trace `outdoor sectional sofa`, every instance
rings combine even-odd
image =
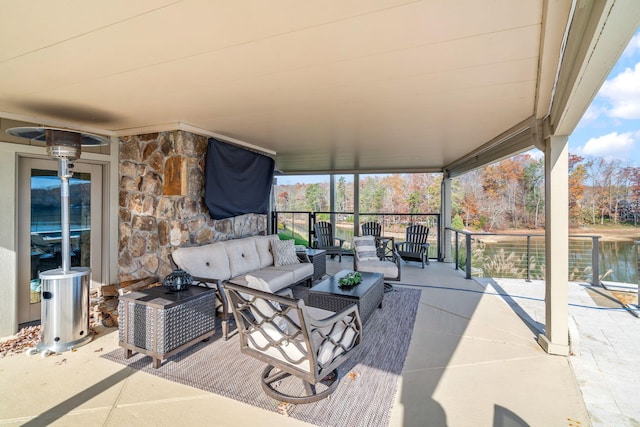
[[[187,247],[180,247],[173,250],[171,257],[176,266],[192,275],[195,281],[207,286],[216,287],[220,304],[218,308],[222,315],[222,328],[223,336],[227,339],[228,327],[227,323],[230,317],[230,309],[221,287],[225,281],[247,286],[246,276],[249,275],[263,279],[273,293],[277,293],[293,285],[306,281],[310,284],[314,273],[313,265],[305,255],[301,254],[302,260],[297,256],[292,241],[281,241],[277,235],[255,236],[218,242],[201,246]]]

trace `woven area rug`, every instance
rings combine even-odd
[[[314,403],[284,407],[266,395],[261,388],[260,375],[265,366],[263,362],[240,353],[237,335],[233,335],[225,342],[218,333],[208,342],[198,344],[164,361],[159,369],[153,369],[151,358],[137,353],[129,359],[124,359],[124,350],[118,349],[102,356],[107,359],[173,381],[227,397],[271,411],[285,413],[289,416],[319,426],[387,426],[391,409],[410,342],[421,291],[397,288],[391,292],[385,293],[382,309],[377,309],[364,327],[363,340],[359,350],[339,369],[340,384],[335,392],[328,398]]]

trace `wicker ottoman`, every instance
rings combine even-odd
[[[153,357],[153,368],[160,368],[161,361],[215,334],[215,291],[209,288],[191,287],[185,291],[171,292],[161,286],[128,294],[120,297],[118,309],[119,319],[119,345],[125,349],[125,357],[129,359],[134,351]]]
[[[346,270],[342,270],[332,277],[320,282],[309,290],[308,305],[336,312],[341,310],[352,304],[357,304],[363,325],[368,320],[373,313],[376,307],[382,307],[382,302],[384,291],[383,275],[380,273],[375,273],[361,272],[362,278],[362,282],[358,285],[350,289],[341,289],[339,286],[339,279],[352,271]]]

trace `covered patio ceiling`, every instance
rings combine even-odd
[[[39,1],[0,3],[0,12],[5,18],[0,28],[0,117],[115,136],[179,129],[215,136],[274,155],[277,169],[284,173],[416,171],[463,171],[538,144],[543,134],[570,134],[640,22],[640,3],[635,0],[501,0],[409,1],[405,0],[277,1],[243,1],[225,2],[181,0],[87,2],[80,0],[63,2]]]

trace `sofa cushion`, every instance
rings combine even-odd
[[[260,261],[255,242],[253,238],[244,238],[240,239],[224,241],[228,257],[231,276],[234,277],[245,274],[260,268]]]
[[[262,236],[256,236],[253,238],[255,243],[258,254],[260,261],[260,268],[263,268],[274,265],[274,259],[272,254],[271,241],[279,241],[279,237],[276,233],[272,235]]]
[[[177,266],[186,271],[193,276],[214,279],[226,280],[232,277],[231,274],[228,256],[223,242],[194,247],[183,247],[174,249],[172,253],[172,257]]]
[[[294,275],[292,271],[279,270],[275,270],[271,268],[264,269],[256,270],[249,272],[250,275],[264,280],[269,285],[270,292],[275,293],[295,283]],[[231,279],[232,282],[247,286],[248,283],[244,274]]]
[[[294,276],[294,281],[297,282],[312,276],[314,272],[313,264],[309,263],[299,263],[291,265],[283,266],[277,266],[267,267],[267,269],[279,270],[292,272]]]
[[[294,240],[272,240],[271,243],[272,252],[274,261],[273,265],[278,266],[283,266],[299,264],[300,262],[296,253],[294,245]]]

